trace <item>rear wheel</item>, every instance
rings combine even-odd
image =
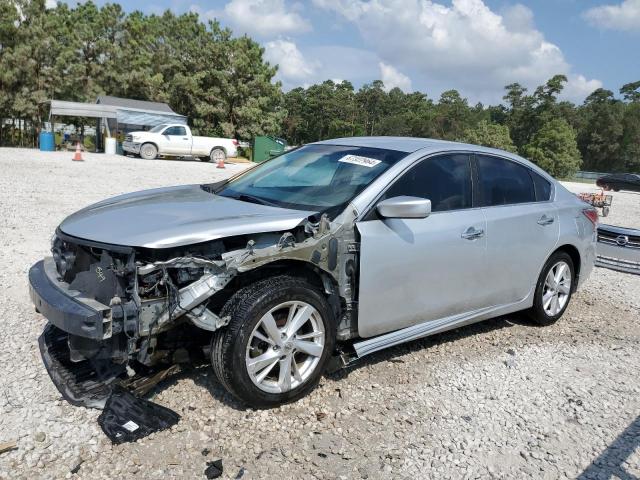
[[[221,316],[231,316],[231,321],[227,327],[216,332],[212,340],[212,364],[217,377],[226,388],[239,399],[255,408],[265,408],[297,400],[311,391],[318,382],[335,344],[335,333],[332,311],[322,293],[304,279],[287,276],[279,276],[257,282],[237,291],[222,309]]]
[[[219,163],[220,161],[224,162],[226,160],[227,156],[225,150],[219,147],[215,147],[210,153],[210,161],[213,163]]]
[[[141,158],[145,159],[152,160],[156,158],[158,154],[158,150],[156,146],[150,143],[146,143],[141,146],[140,150],[140,154]]]
[[[574,272],[574,265],[570,256],[564,252],[555,252],[548,260],[543,268],[537,283],[536,288],[533,305],[529,312],[532,319],[537,323],[541,325],[550,325],[554,323],[562,316],[568,305],[573,292]]]

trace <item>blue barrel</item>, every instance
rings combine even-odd
[[[40,151],[55,151],[55,137],[53,132],[41,131],[39,137]]]

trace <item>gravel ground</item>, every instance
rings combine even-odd
[[[244,168],[233,164],[223,171],[199,162],[151,161],[85,153],[86,163],[72,163],[70,153],[40,153],[32,150],[0,149],[0,284],[0,424],[0,443],[16,439],[19,448],[0,455],[0,478],[166,478],[202,478],[207,461],[223,458],[226,478],[575,478],[634,478],[640,476],[640,360],[639,343],[640,278],[597,268],[583,289],[577,293],[561,322],[542,329],[529,324],[521,314],[511,315],[404,345],[373,355],[350,370],[323,379],[315,391],[302,401],[269,411],[246,410],[222,390],[207,367],[180,374],[155,390],[153,400],[182,414],[182,421],[170,431],[160,432],[134,444],[112,446],[95,423],[99,411],[73,407],[62,400],[41,363],[36,340],[45,322],[30,304],[26,281],[29,266],[48,253],[50,235],[64,216],[91,202],[119,193],[163,185],[212,181]],[[640,227],[640,195],[615,193],[610,223]],[[589,190],[589,185],[571,184],[570,189]]]

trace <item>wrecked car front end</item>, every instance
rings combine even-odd
[[[331,222],[324,216],[318,219],[311,216],[287,231],[237,235],[193,245],[156,249],[105,244],[73,237],[58,229],[52,243],[52,256],[36,263],[29,271],[30,294],[37,311],[49,320],[39,341],[42,358],[54,383],[65,399],[75,405],[103,408],[113,386],[192,358],[193,353],[207,351],[210,333],[225,326],[230,319],[218,317],[219,307],[234,291],[228,284],[242,284],[243,275],[264,268],[312,268],[325,292],[332,300],[337,318],[343,318],[341,338],[349,338],[352,330],[347,313],[352,307],[356,249],[351,228],[344,229],[344,216],[337,222]],[[349,268],[338,268],[340,262]]]

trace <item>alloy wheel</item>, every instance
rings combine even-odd
[[[245,360],[247,371],[253,383],[262,390],[269,393],[283,393],[294,389],[304,383],[312,374],[317,367],[324,351],[325,335],[324,323],[318,311],[310,304],[300,301],[289,301],[276,306],[262,316],[250,336],[247,346]]]
[[[143,157],[148,159],[152,158],[156,156],[156,148],[152,145],[150,145],[146,144],[148,145],[143,145],[141,153]]]
[[[224,151],[220,149],[214,149],[211,153],[211,158],[212,162],[219,163],[217,162],[224,161],[226,156]]]
[[[549,317],[553,317],[559,314],[564,308],[568,302],[571,290],[571,285],[572,279],[571,270],[568,264],[564,261],[559,261],[548,271],[543,289],[542,304],[545,312]]]

